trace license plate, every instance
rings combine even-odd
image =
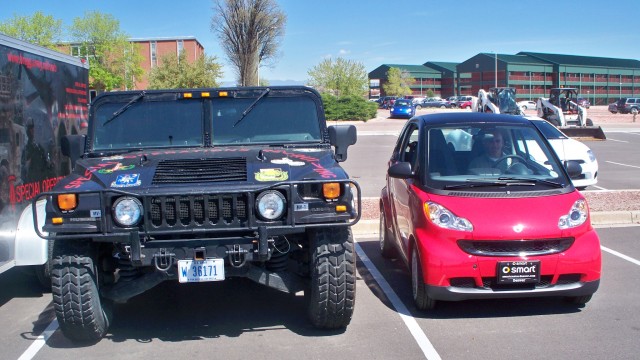
[[[215,259],[195,260],[178,260],[179,283],[194,282],[221,281],[225,279],[224,270],[224,260],[220,258],[213,258]]]
[[[497,274],[498,284],[524,284],[539,283],[540,279],[540,261],[518,261],[516,262],[498,262],[497,267]]]

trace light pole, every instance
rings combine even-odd
[[[494,71],[495,69],[494,76],[494,87],[498,88],[497,87],[498,80],[497,79],[498,73],[497,56],[497,52],[494,52],[495,64]]]

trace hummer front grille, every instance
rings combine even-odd
[[[148,212],[150,224],[152,228],[184,226],[216,226],[225,227],[246,226],[249,217],[248,200],[248,194],[234,194],[196,195],[155,196],[150,199]]]

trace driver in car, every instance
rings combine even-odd
[[[469,169],[490,168],[498,168],[504,173],[509,165],[509,161],[500,161],[498,164],[498,160],[507,155],[503,150],[504,146],[504,142],[502,132],[496,129],[494,129],[487,133],[486,133],[482,139],[483,153],[479,156],[473,159],[472,160],[469,165]]]

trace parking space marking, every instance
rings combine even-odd
[[[419,326],[416,320],[410,313],[408,309],[400,299],[379,271],[367,256],[358,243],[354,241],[356,253],[371,275],[378,284],[397,312],[398,313],[428,360],[437,360],[441,359],[440,355],[437,352],[426,335]]]
[[[624,143],[629,143],[629,141],[615,139],[609,138],[607,138],[607,141],[619,142]]]
[[[619,163],[610,161],[605,161],[608,163],[609,163],[622,166],[636,168],[636,169],[640,169],[640,166],[631,165]]]
[[[30,360],[34,358],[34,357],[46,343],[49,338],[58,328],[58,322],[55,318],[47,327],[33,342],[29,347],[17,360]]]
[[[616,251],[603,246],[600,248],[604,251],[621,258],[630,262],[636,265],[640,266],[640,260],[635,259],[623,254]]]

